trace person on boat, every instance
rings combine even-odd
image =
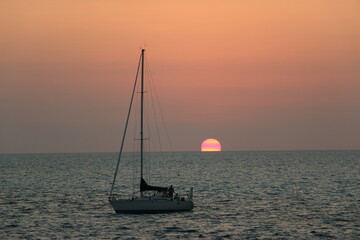
[[[173,198],[174,190],[173,186],[171,185],[168,190],[169,197]]]

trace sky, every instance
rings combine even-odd
[[[250,150],[317,150],[360,149],[360,1],[311,0],[235,0],[153,1],[37,0],[1,0],[0,5],[0,153],[93,152],[116,152],[119,148],[141,46],[145,49],[154,76],[174,151],[200,151],[201,142],[208,138],[217,138],[221,143],[223,151]]]

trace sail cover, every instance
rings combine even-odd
[[[167,191],[168,188],[166,187],[162,187],[152,186],[148,185],[144,179],[142,178],[141,177],[140,189],[141,193],[143,191],[156,191],[160,192]]]

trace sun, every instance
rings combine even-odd
[[[221,151],[221,146],[220,142],[216,139],[207,139],[203,141],[201,145],[201,151],[204,152],[212,152],[216,151],[217,152]]]

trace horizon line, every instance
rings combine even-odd
[[[205,153],[203,154],[211,153],[232,152],[284,152],[289,151],[287,152],[302,151],[360,151],[360,149],[286,149],[288,150],[280,149],[265,150],[225,150],[213,152],[203,152],[200,150],[195,150],[187,151],[183,150],[175,151],[151,151],[147,153],[171,153],[184,152],[188,152]],[[78,152],[37,152],[9,153],[0,153],[0,155],[17,155],[36,154],[86,154],[107,153],[120,153],[117,151],[102,151],[86,152],[80,151]],[[133,153],[130,151],[126,151],[123,153]]]

